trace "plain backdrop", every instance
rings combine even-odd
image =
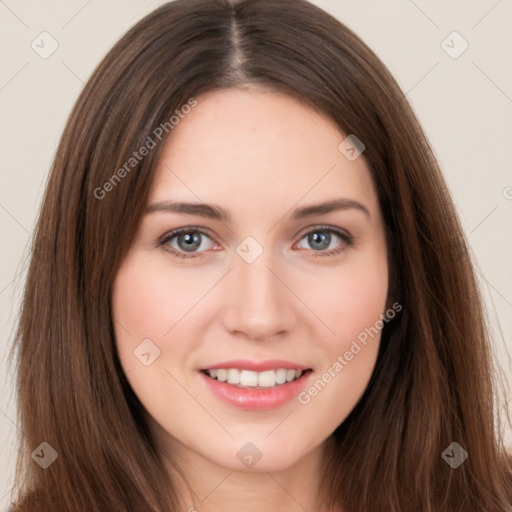
[[[438,158],[453,196],[470,243],[494,330],[497,357],[506,375],[511,375],[512,331],[512,83],[512,2],[508,0],[448,1],[402,0],[314,0],[316,4],[330,12],[356,32],[378,55],[397,79],[418,117]],[[0,267],[0,372],[2,393],[0,399],[0,508],[7,508],[15,460],[17,427],[13,376],[6,361],[26,272],[23,259],[31,236],[51,162],[67,117],[80,91],[94,68],[119,37],[132,25],[163,2],[137,0],[45,0],[1,0],[0,5],[0,40],[2,49],[0,71],[0,166],[1,170],[0,209],[2,260]],[[59,45],[52,54],[43,58],[40,54],[52,50],[52,45]],[[505,441],[512,447],[512,435]]]

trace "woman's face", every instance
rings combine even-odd
[[[159,162],[146,211],[132,245],[116,277],[113,295],[113,311],[120,362],[134,391],[149,414],[151,425],[163,449],[184,457],[190,454],[230,469],[270,471],[288,468],[320,446],[355,407],[367,385],[376,361],[388,288],[388,272],[385,237],[377,196],[366,161],[346,142],[339,148],[346,136],[324,117],[288,96],[253,88],[209,93],[197,98],[197,105],[172,129]]]

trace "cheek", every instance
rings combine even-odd
[[[315,408],[330,417],[329,425],[337,425],[343,421],[359,400],[367,386],[376,363],[383,324],[381,315],[385,313],[388,285],[388,274],[387,261],[383,251],[376,251],[341,269],[335,276],[331,275],[329,285],[324,287],[325,293],[317,295],[316,306],[318,311],[323,311],[325,322],[333,332],[327,336],[317,337],[319,346],[323,354],[323,363],[317,374],[317,379],[298,397],[300,403]],[[336,408],[331,407],[333,403],[339,404]]]
[[[188,354],[194,351],[201,337],[189,335],[191,331],[199,325],[190,321],[204,306],[203,298],[219,279],[219,275],[196,268],[191,272],[172,272],[164,259],[149,256],[141,252],[127,256],[116,277],[112,295],[112,305],[115,334],[118,353],[124,372],[137,390],[154,383],[165,369],[171,370],[175,365],[186,364]],[[149,367],[145,367],[137,357],[139,353],[147,353],[148,349],[159,355]],[[168,380],[167,374],[163,372],[163,378]]]
[[[186,312],[184,305],[188,303],[187,296],[192,294],[190,288],[185,287],[175,279],[170,279],[164,271],[157,265],[150,263],[140,258],[127,258],[118,273],[115,280],[112,297],[112,306],[117,347],[121,363],[126,373],[132,370],[140,371],[140,364],[134,356],[143,340],[151,340],[156,346],[155,351],[160,350],[162,355],[165,348],[166,335]],[[158,357],[152,367],[161,365],[162,358]]]
[[[375,257],[362,259],[353,265],[348,265],[335,275],[331,275],[328,286],[323,287],[326,292],[317,297],[318,311],[324,311],[325,322],[333,332],[324,340],[332,349],[343,350],[348,350],[352,340],[365,333],[367,329],[372,328],[385,312],[388,289],[388,271],[385,257]]]
[[[195,347],[186,336],[186,315],[204,293],[205,283],[187,280],[183,273],[171,273],[157,261],[151,260],[140,253],[126,258],[115,279],[112,296],[112,306],[116,343],[121,366],[134,392],[151,414],[169,414],[176,413],[176,407],[184,407],[178,398],[170,406],[168,396],[183,397],[183,390],[172,377],[174,373],[173,364],[182,365],[186,360],[187,354]],[[174,343],[178,337],[181,343]]]
[[[299,403],[312,405],[320,410],[329,411],[326,415],[330,416],[329,424],[338,425],[345,419],[364,393],[373,372],[377,358],[383,323],[381,315],[385,313],[388,285],[388,271],[386,257],[382,252],[368,259],[363,259],[356,265],[350,265],[350,271],[340,273],[338,278],[329,287],[330,292],[323,296],[327,323],[336,334],[321,341],[324,352],[327,356],[315,382],[299,398]],[[339,404],[336,408],[331,407],[333,403]]]
[[[118,273],[115,282],[112,299],[114,317],[118,324],[115,331],[120,333],[120,339],[126,339],[126,331],[128,331],[133,342],[147,338],[163,341],[168,333],[195,306],[208,289],[210,279],[205,278],[196,272],[192,280],[190,274],[183,272],[176,272],[172,273],[163,265],[142,256],[138,256],[127,260]],[[121,325],[125,328],[124,332]]]
[[[170,318],[167,318],[166,311],[172,311],[173,305],[168,303],[169,297],[165,296],[163,289],[157,285],[150,271],[142,269],[138,272],[136,267],[121,269],[116,279],[112,300],[112,304],[116,335],[117,340],[120,351],[124,349],[133,348],[144,339],[158,340],[169,327]]]

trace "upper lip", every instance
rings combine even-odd
[[[306,370],[311,368],[291,361],[276,359],[259,361],[244,359],[238,359],[216,363],[200,369],[203,370],[222,369],[237,368],[235,369],[249,370],[259,372],[270,370],[283,369],[295,369]]]

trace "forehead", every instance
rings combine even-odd
[[[368,165],[362,157],[350,162],[338,148],[346,136],[326,117],[295,99],[280,93],[254,88],[244,90],[234,89],[211,92],[197,98],[197,106],[175,126],[166,141],[159,162],[150,196],[150,202],[167,200],[202,201],[232,206],[236,211],[262,215],[264,210],[286,208],[298,203],[309,203],[341,196],[365,202],[370,210],[379,209]]]

